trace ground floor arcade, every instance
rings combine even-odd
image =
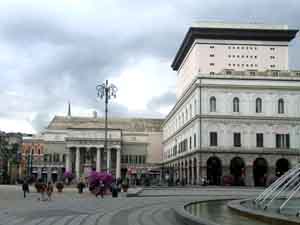
[[[167,179],[174,183],[178,182],[186,184],[201,184],[205,179],[209,185],[225,185],[229,184],[234,185],[261,186],[266,186],[276,178],[284,173],[296,163],[298,162],[299,154],[287,152],[283,154],[269,152],[263,154],[260,152],[230,152],[224,153],[207,151],[202,153],[196,152],[174,160],[163,165],[162,169],[163,179]]]

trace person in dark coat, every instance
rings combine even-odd
[[[29,185],[27,180],[24,180],[23,185],[22,183],[22,188],[24,196],[25,199],[26,197],[26,193],[29,193]]]

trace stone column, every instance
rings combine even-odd
[[[193,186],[194,184],[195,176],[194,171],[194,167],[197,165],[194,165],[194,160],[192,160],[191,171],[191,181],[190,182]]]
[[[117,148],[116,163],[116,178],[120,178],[121,176],[121,149],[119,148]]]
[[[79,179],[80,177],[80,148],[76,148],[76,155],[75,164],[75,168],[76,178]]]
[[[107,171],[109,174],[110,171],[110,167],[111,155],[111,151],[108,147],[107,152]]]
[[[68,147],[67,151],[65,161],[66,159],[65,164],[65,171],[71,172],[70,167],[70,151]]]
[[[201,179],[200,168],[200,157],[198,156],[196,167],[197,169],[197,179],[196,180],[197,184],[201,184],[201,181],[202,177]]]
[[[181,169],[182,171],[181,167],[181,163],[179,160],[178,173],[178,177],[181,183],[182,177],[182,173]]]
[[[186,172],[187,170],[186,177],[187,178],[186,181],[187,179],[187,184],[190,184],[190,163],[188,158],[187,164],[187,168]]]
[[[101,172],[101,148],[97,148],[96,163],[96,170],[97,172]]]

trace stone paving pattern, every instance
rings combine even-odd
[[[75,190],[66,190],[63,194],[55,193],[52,201],[41,202],[37,200],[39,195],[33,192],[29,194],[28,198],[24,199],[21,190],[21,186],[0,186],[0,225],[86,225],[168,225],[181,225],[176,220],[172,211],[172,207],[185,204],[192,201],[219,198],[235,198],[248,197],[257,195],[262,189],[235,188],[180,188],[146,189],[140,193],[140,197],[134,197],[128,198],[122,192],[118,199],[107,196],[103,199],[93,196],[87,192],[81,195],[77,194]]]

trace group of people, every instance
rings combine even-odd
[[[41,181],[43,180],[38,180],[38,181],[35,185],[36,188],[38,193],[40,193],[40,198],[39,196],[38,200],[43,201],[47,201],[47,200],[51,201],[52,199],[52,194],[54,190],[53,184],[51,182],[47,182],[49,183],[47,184]],[[23,182],[22,186],[23,194],[24,198],[26,198],[26,194],[30,193],[29,184],[28,180],[26,178]]]
[[[36,185],[37,190],[40,194],[40,198],[39,196],[38,200],[43,201],[51,201],[52,199],[52,194],[54,190],[53,184],[50,182],[47,183],[49,184],[43,183],[45,182],[38,181]]]

